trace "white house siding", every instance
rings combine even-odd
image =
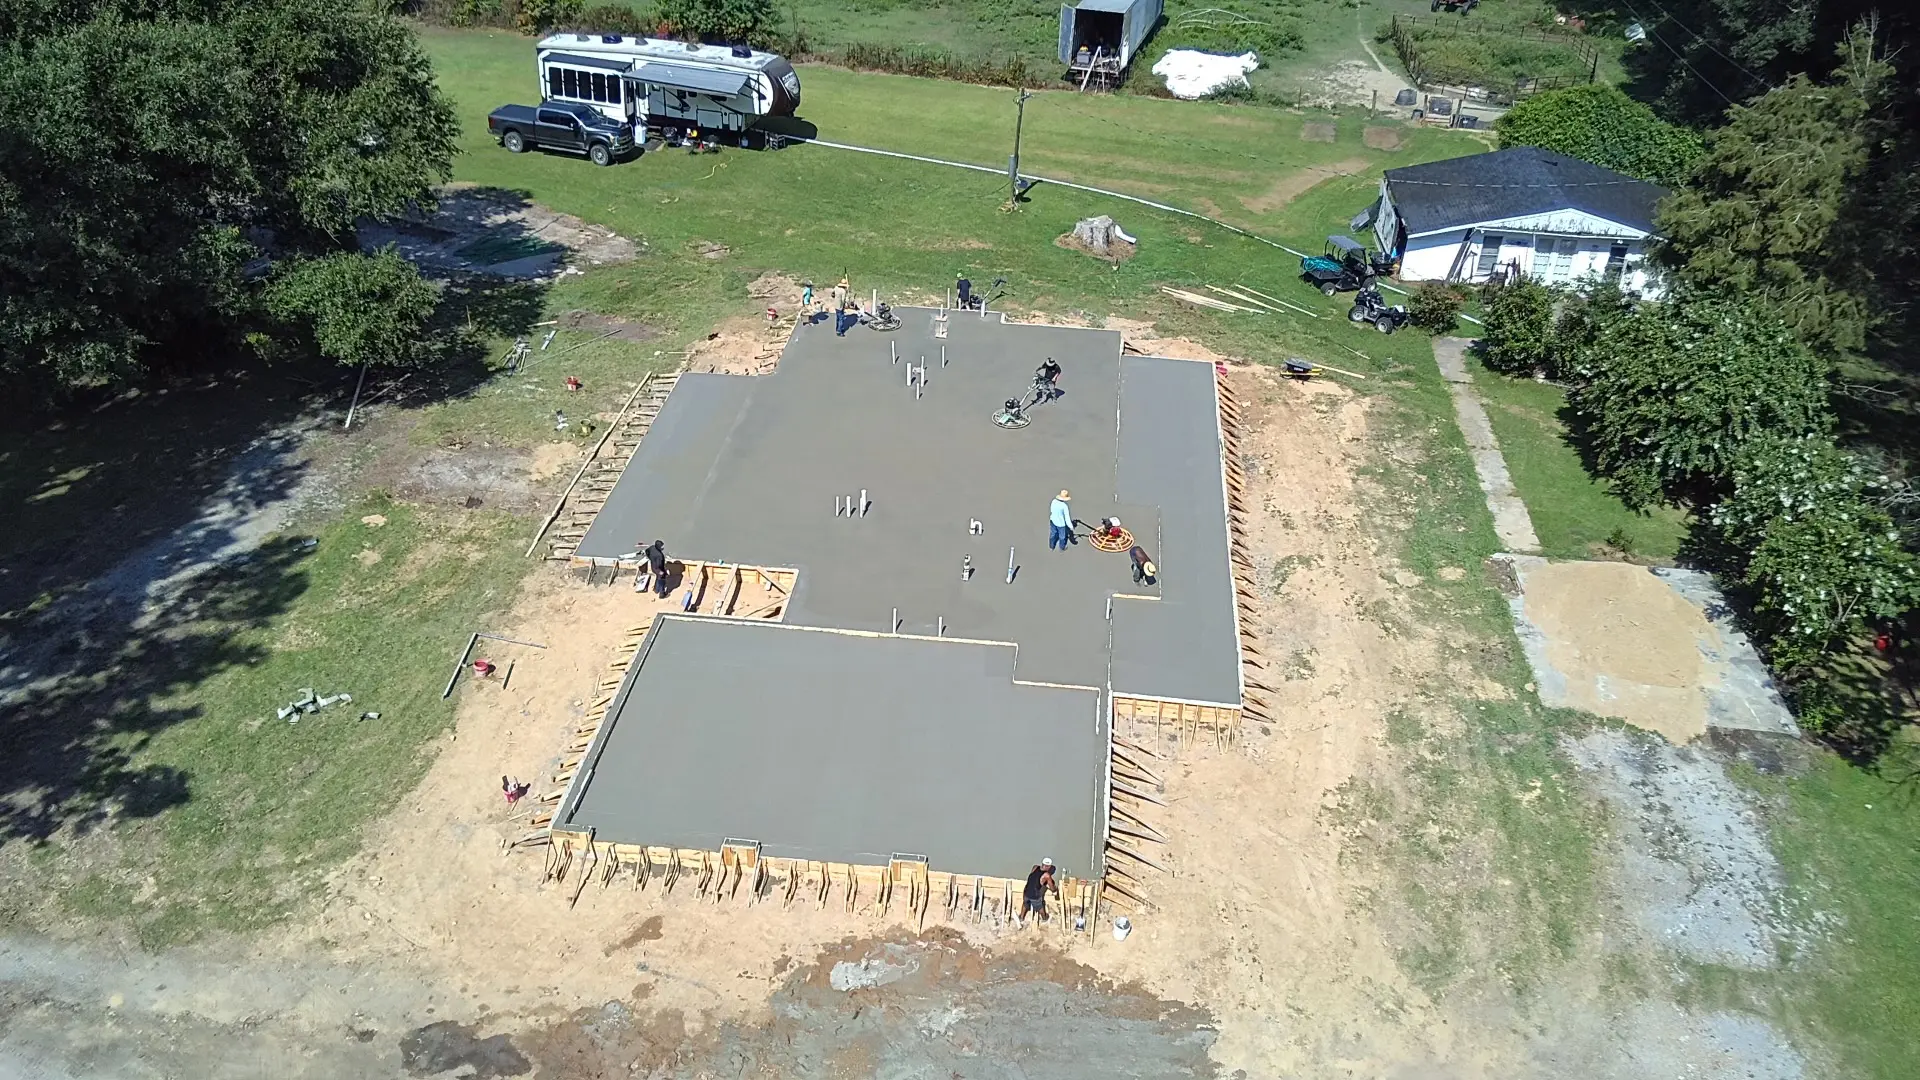
[[[1564,285],[1604,274],[1613,244],[1626,243],[1626,269],[1622,283],[1627,289],[1655,297],[1660,290],[1649,281],[1644,265],[1646,241],[1644,234],[1621,236],[1622,227],[1612,223],[1604,233],[1536,232],[1516,226],[1547,223],[1537,218],[1409,238],[1398,275],[1402,281],[1453,280],[1480,283],[1490,275],[1482,270],[1487,238],[1498,237],[1500,244],[1494,266],[1503,270],[1515,265],[1521,274],[1553,284]],[[1561,243],[1572,240],[1575,250],[1562,262],[1558,257]],[[1548,215],[1557,224],[1572,224],[1558,215]],[[1462,241],[1469,240],[1464,258],[1461,253]]]

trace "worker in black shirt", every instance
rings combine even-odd
[[[1048,857],[1032,868],[1024,887],[1021,920],[1023,924],[1028,914],[1032,914],[1038,921],[1044,922],[1047,916],[1046,897],[1049,892],[1059,896],[1059,889],[1055,879],[1056,873],[1052,858]]]
[[[665,598],[668,594],[668,586],[667,563],[662,540],[656,539],[643,551],[649,571],[654,580],[654,590],[656,597]]]
[[[1050,401],[1059,396],[1061,392],[1057,384],[1062,372],[1060,365],[1049,356],[1036,370],[1034,386],[1040,393],[1039,401]]]

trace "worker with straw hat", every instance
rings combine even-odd
[[[1072,518],[1070,506],[1070,492],[1064,488],[1051,503],[1049,512],[1050,526],[1049,549],[1066,550],[1072,539]]]

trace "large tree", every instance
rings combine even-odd
[[[1862,348],[1873,318],[1872,267],[1857,246],[1837,243],[1853,223],[1850,212],[1868,179],[1872,153],[1880,131],[1875,112],[1893,78],[1890,66],[1876,58],[1872,38],[1864,33],[1847,40],[1841,65],[1827,84],[1799,76],[1732,113],[1729,124],[1708,135],[1707,150],[1685,187],[1661,205],[1657,225],[1665,241],[1660,256],[1684,278],[1697,284],[1743,291],[1772,303],[1807,344],[1826,353]]]
[[[1494,122],[1502,146],[1537,146],[1584,160],[1645,180],[1673,187],[1683,179],[1701,152],[1701,139],[1696,131],[1660,120],[1651,109],[1609,84],[1591,84],[1542,93],[1521,101]]]
[[[1569,397],[1600,471],[1612,479],[1623,498],[1636,507],[1662,500],[1706,504],[1723,491],[1736,459],[1747,442],[1765,435],[1797,436],[1830,431],[1827,369],[1764,304],[1742,296],[1683,292],[1665,303],[1591,308],[1587,325],[1571,338],[1577,351],[1561,360],[1576,383]]]
[[[435,88],[429,63],[408,29],[387,14],[354,0],[103,0],[94,4],[12,0],[0,10],[0,162],[0,376],[49,397],[61,387],[129,378],[194,350],[243,333],[258,300],[249,278],[271,258],[293,258],[351,247],[356,219],[394,215],[450,172],[455,124],[451,108]]]

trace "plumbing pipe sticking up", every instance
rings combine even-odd
[[[846,500],[846,515],[850,521],[854,516],[854,497],[851,493],[845,496]]]
[[[943,368],[947,366],[947,353],[946,346],[942,345],[940,350],[942,365]]]
[[[963,555],[962,578],[963,581],[969,581],[973,575],[974,571],[974,567],[972,563],[970,554]]]
[[[937,637],[944,637],[944,617],[940,616],[937,620]]]
[[[894,363],[897,364],[899,359],[895,342],[891,340],[889,342],[890,355]]]
[[[860,494],[859,517],[865,518],[868,506],[868,498],[867,489],[861,489]]]
[[[982,535],[983,531],[983,524],[978,518],[970,519],[970,535]]]
[[[1009,585],[1013,582],[1015,574],[1015,548],[1010,545],[1009,552],[1009,558],[1006,581]]]
[[[892,609],[889,633],[897,633],[899,626],[898,608],[896,607]]]

